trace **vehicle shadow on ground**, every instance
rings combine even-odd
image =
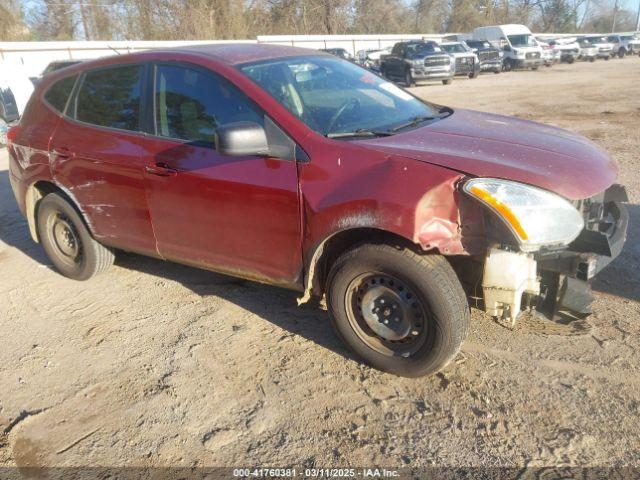
[[[27,222],[18,209],[9,180],[8,170],[0,171],[0,240],[9,246],[16,248],[35,261],[43,265],[52,265],[41,246],[33,241],[30,235]]]
[[[624,247],[619,257],[597,275],[594,280],[592,286],[593,290],[611,295],[636,301],[640,301],[640,205],[632,204],[626,204],[629,214],[629,223],[627,233],[627,239]]]
[[[134,254],[121,252],[117,255],[116,264],[117,266],[177,282],[204,298],[211,296],[226,300],[292,334],[301,336],[348,359],[359,361],[342,343],[334,333],[330,321],[328,312],[321,308],[317,299],[312,299],[306,304],[298,307],[296,299],[301,296],[301,293],[220,274],[174,263]]]

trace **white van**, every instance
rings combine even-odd
[[[503,64],[505,70],[510,70],[518,68],[522,68],[526,69],[530,68],[534,70],[544,64],[543,53],[542,49],[536,41],[532,33],[526,26],[517,24],[506,24],[508,25],[489,26],[475,28],[473,34],[473,38],[477,40],[486,40],[504,51]]]
[[[0,146],[6,143],[6,133],[9,126],[17,121],[22,114],[31,95],[34,90],[34,84],[21,65],[10,64],[5,62],[0,62]]]

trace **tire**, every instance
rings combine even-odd
[[[408,68],[405,72],[404,82],[407,88],[409,88],[413,86],[414,85],[414,81],[410,70]]]
[[[595,57],[591,57],[590,59],[589,57],[589,62],[593,63],[593,61],[594,63],[596,59]]]
[[[496,74],[500,74],[501,72],[501,70],[500,69],[497,69],[493,70],[493,73]]]
[[[37,211],[37,225],[38,235],[46,253],[58,271],[65,276],[75,280],[86,280],[108,269],[114,263],[114,255],[112,251],[99,243],[93,238],[80,215],[72,204],[63,195],[52,193],[45,196],[39,203]]]
[[[604,59],[605,61],[609,61],[610,60],[610,56],[606,56],[608,57],[604,57]]]
[[[567,60],[567,63],[570,64],[574,63],[574,59],[573,57],[569,57]]]
[[[448,78],[450,79],[446,79],[442,80],[442,84],[445,85],[450,85],[452,83],[453,79],[454,78]]]
[[[537,66],[535,66],[530,68],[532,69],[530,70],[534,71],[538,70],[539,67]]]
[[[620,48],[618,52],[618,55],[621,59],[625,57],[626,52],[624,48]]]
[[[336,260],[329,273],[327,284],[327,304],[335,331],[348,347],[372,367],[400,376],[417,377],[436,373],[447,365],[457,354],[468,331],[470,315],[465,293],[453,269],[443,256],[435,255],[420,255],[412,251],[385,244],[364,244],[345,253]],[[380,332],[375,333],[372,326]]]
[[[504,60],[503,65],[503,69],[505,72],[509,72],[513,70],[513,63],[511,59],[509,58],[508,58]]]
[[[470,79],[474,79],[478,77],[478,73],[476,73],[475,71],[471,73],[469,73],[468,78]]]

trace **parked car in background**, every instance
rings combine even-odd
[[[452,81],[455,73],[455,63],[450,55],[444,51],[436,42],[416,40],[396,43],[390,54],[382,56],[380,62],[381,74],[390,79],[404,82],[406,86],[411,86],[419,82],[431,80],[437,80],[448,86]]]
[[[6,134],[10,126],[19,120],[34,90],[34,85],[22,66],[6,62],[0,62],[0,145],[6,144]]]
[[[585,39],[582,38],[577,40],[580,50],[579,59],[585,61],[594,62],[598,57],[599,51],[598,47],[592,44]]]
[[[566,38],[562,37],[555,39],[550,39],[549,43],[554,49],[556,51],[560,53],[560,61],[566,63],[572,63],[577,60],[580,54],[580,46],[578,43],[576,38],[572,37],[568,37]]]
[[[618,55],[619,58],[622,58],[626,55],[640,54],[640,39],[631,34],[613,34],[606,37],[607,41],[612,44],[614,53]]]
[[[544,61],[544,66],[549,67],[555,63],[560,61],[560,52],[555,50],[553,46],[546,41],[536,37],[535,40],[542,49],[542,57]]]
[[[368,69],[376,72],[380,72],[380,60],[382,55],[387,55],[391,52],[391,48],[382,49],[362,50],[357,53],[356,59],[357,63],[364,67]]]
[[[603,36],[586,36],[580,37],[587,41],[594,46],[598,48],[598,58],[603,58],[604,60],[608,60],[613,57],[616,53],[613,49],[613,45]]]
[[[301,301],[324,296],[337,335],[366,362],[381,370],[412,377],[436,373],[456,356],[469,330],[470,312],[464,285],[488,314],[515,323],[524,306],[537,304],[551,315],[560,310],[586,316],[591,298],[588,281],[619,254],[624,244],[628,220],[625,189],[614,183],[618,170],[614,161],[600,148],[579,135],[547,125],[509,117],[440,106],[422,101],[357,65],[317,52],[284,46],[229,44],[146,51],[84,63],[44,76],[19,124],[9,131],[9,180],[20,211],[24,214],[34,240],[40,242],[55,268],[71,279],[86,280],[112,266],[117,251],[129,251],[296,290],[303,294]]]
[[[502,71],[502,60],[503,52],[486,40],[483,41],[479,40],[466,40],[465,42],[469,48],[477,54],[479,60],[481,72],[489,71],[497,74]]]
[[[441,42],[440,47],[453,58],[455,63],[454,68],[455,70],[454,75],[462,75],[472,79],[477,77],[480,72],[480,62],[477,54],[472,51],[464,42]]]
[[[354,57],[345,49],[343,48],[329,48],[327,49],[321,49],[321,51],[325,52],[344,59],[347,60],[351,61],[355,61]]]
[[[500,47],[504,51],[503,63],[504,69],[507,71],[514,69],[538,69],[544,62],[542,55],[542,49],[537,43],[530,30],[525,25],[511,24],[493,26],[477,27],[473,32],[473,39],[478,40],[486,40]]]

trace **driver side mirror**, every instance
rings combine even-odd
[[[221,155],[236,156],[264,156],[269,154],[269,147],[266,135],[265,129],[257,123],[244,121],[231,123],[218,127],[216,138],[216,149]]]
[[[511,49],[509,45],[507,44],[508,45],[504,45],[503,50],[506,51],[510,51]]]

